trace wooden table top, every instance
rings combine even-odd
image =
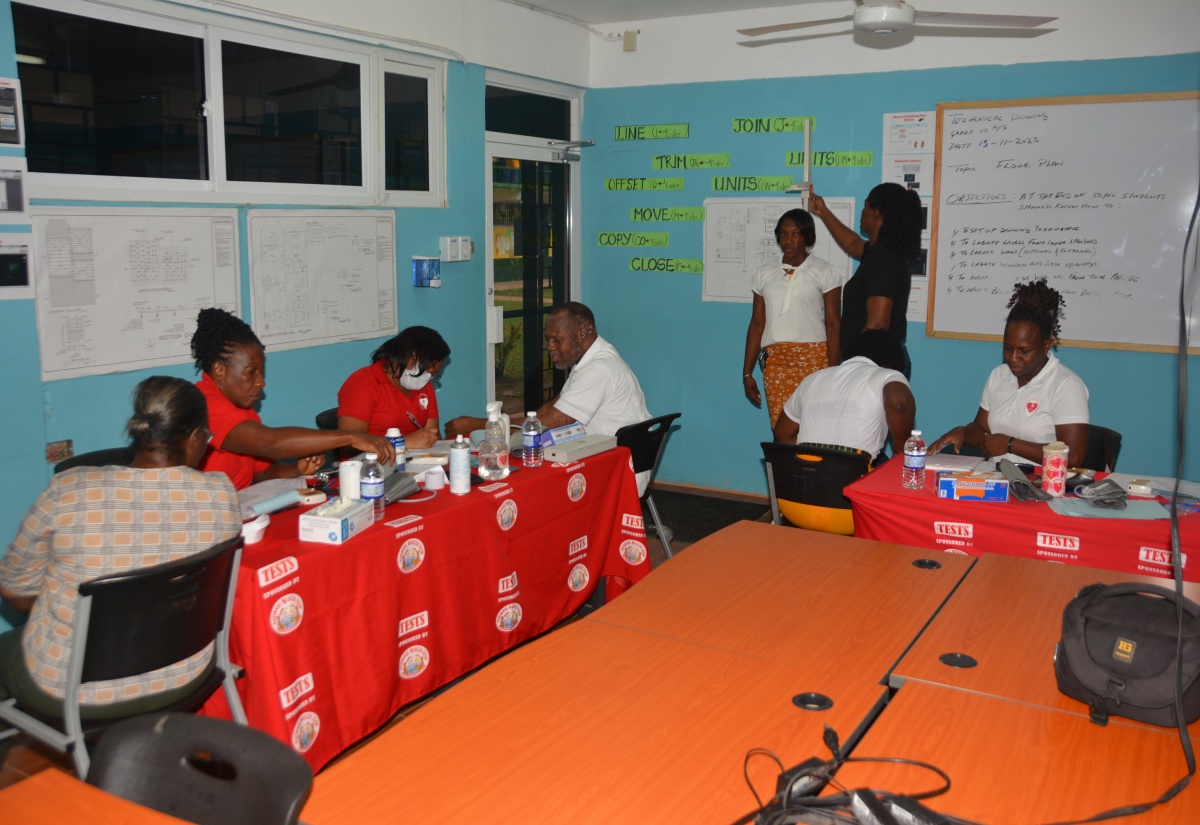
[[[579,621],[511,653],[457,685],[317,777],[301,819],[310,825],[357,825],[380,822],[435,823],[523,822],[609,825],[675,821],[683,813],[690,822],[725,825],[756,808],[743,776],[743,758],[752,747],[770,748],[789,767],[813,755],[827,754],[821,738],[824,723],[833,726],[844,738],[883,701],[887,688],[851,673],[803,669],[602,622]],[[778,768],[768,757],[755,757],[749,773],[761,793],[772,796]],[[828,712],[797,709],[790,698],[803,691],[820,691],[835,700]]]
[[[1058,692],[1054,670],[1054,649],[1061,637],[1063,609],[1082,587],[1097,582],[1141,581],[1166,587],[1162,579],[995,554],[983,554],[943,609],[895,668],[889,680],[894,687],[914,679],[1085,715],[1088,707]],[[950,667],[938,660],[944,653],[965,653],[979,662],[971,668]],[[1200,597],[1200,585],[1185,582],[1185,595],[1194,600]],[[1189,727],[1193,737],[1200,736],[1200,719]],[[1112,721],[1138,725],[1142,724],[1111,716]],[[1146,726],[1169,734],[1171,730]]]
[[[1082,819],[1112,808],[1155,800],[1188,771],[1179,738],[1132,725],[1097,726],[1081,715],[910,680],[901,688],[855,749],[853,756],[903,757],[932,763],[948,773],[953,783],[948,793],[922,802],[936,811],[991,825],[1026,825]],[[846,763],[835,778],[849,788],[870,787],[895,793],[915,793],[936,788],[942,781],[929,771],[882,763]],[[1148,825],[1172,825],[1200,822],[1200,784],[1194,782],[1171,802],[1127,821]]]
[[[48,769],[0,791],[0,820],[21,825],[59,825],[76,822],[92,825],[188,825],[184,821],[141,806],[100,790],[56,769]]]
[[[639,629],[784,664],[814,663],[851,670],[864,677],[881,680],[975,561],[970,557],[755,522],[743,521],[712,535],[667,562],[613,602],[587,619]],[[936,569],[921,569],[912,563],[929,558],[941,565]]]

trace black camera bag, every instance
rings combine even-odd
[[[1111,714],[1166,727],[1177,727],[1175,665],[1178,628],[1175,591],[1155,585],[1140,583],[1108,585],[1096,583],[1083,588],[1064,610],[1062,636],[1055,653],[1056,682],[1061,693],[1088,704],[1092,721],[1105,726]],[[1200,718],[1200,606],[1183,597],[1182,700],[1185,724]]]

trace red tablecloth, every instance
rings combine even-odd
[[[299,508],[275,514],[264,540],[245,549],[239,577],[231,640],[232,659],[247,670],[238,684],[250,725],[288,742],[316,769],[385,723],[401,706],[431,692],[500,653],[544,631],[579,609],[604,575],[609,598],[646,575],[650,568],[636,484],[627,449],[620,448],[562,467],[520,468],[504,482],[474,486],[468,496],[456,496],[443,489],[432,501],[389,505],[386,518],[341,546],[298,542]],[[223,695],[219,691],[205,711],[229,718]]]
[[[938,499],[935,488],[936,473],[927,472],[925,488],[916,491],[901,487],[902,460],[894,459],[846,488],[845,494],[852,501],[856,537],[977,555],[987,552],[1050,560],[1123,572],[1172,578],[1169,521],[1059,516],[1041,501],[996,503]],[[1187,567],[1188,552],[1200,549],[1200,515],[1184,515],[1179,518],[1185,580],[1200,581],[1195,563]]]

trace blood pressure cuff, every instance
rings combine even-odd
[[[997,466],[1000,472],[1004,475],[1008,482],[1010,494],[1021,501],[1036,500],[1046,500],[1051,498],[1050,494],[1033,485],[1013,462],[1007,459],[1001,459]]]
[[[1134,582],[1113,585],[1093,584],[1082,589],[1063,611],[1062,637],[1055,651],[1055,672],[1059,691],[1088,705],[1092,721],[1105,726],[1110,715],[1121,716],[1156,725],[1176,728],[1176,648],[1181,626],[1177,619],[1176,598],[1183,600],[1181,673],[1184,722],[1189,724],[1200,717],[1200,606],[1165,587]]]
[[[1107,479],[1098,483],[1079,487],[1075,491],[1076,496],[1086,500],[1096,507],[1112,509],[1124,509],[1127,505],[1127,493],[1120,485],[1109,479]]]

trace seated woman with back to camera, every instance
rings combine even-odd
[[[953,428],[929,446],[930,455],[952,445],[957,453],[963,445],[981,450],[986,457],[1005,458],[1017,463],[1041,464],[1044,445],[1058,440],[1068,445],[1067,467],[1080,467],[1086,456],[1089,418],[1088,389],[1081,379],[1058,360],[1052,350],[1058,339],[1064,300],[1058,291],[1050,287],[1044,278],[1015,285],[1003,337],[1003,364],[995,368],[987,381],[976,417],[970,424]]]
[[[76,467],[57,474],[27,513],[7,553],[0,561],[0,593],[22,612],[31,612],[27,624],[0,636],[0,698],[10,694],[27,707],[48,716],[61,716],[73,639],[71,622],[81,582],[105,575],[166,563],[192,555],[239,534],[242,523],[236,490],[226,476],[194,470],[205,453],[210,437],[205,399],[196,386],[181,378],[155,376],[140,382],[133,396],[133,414],[126,425],[135,454],[131,466]],[[173,703],[206,673],[212,654],[210,647],[194,656],[154,672],[131,678],[88,683],[79,690],[83,718],[150,712]]]

